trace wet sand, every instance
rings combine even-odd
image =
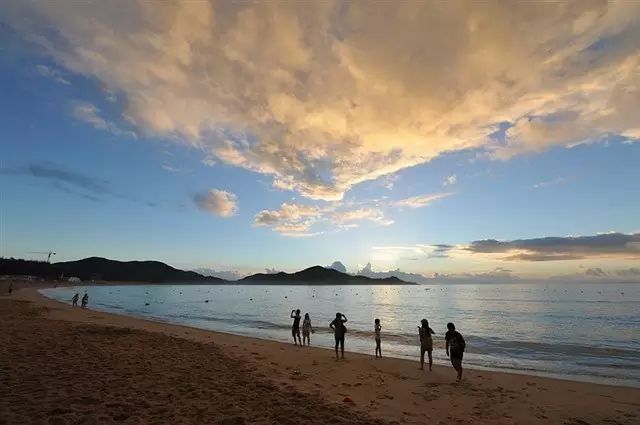
[[[346,353],[347,360],[335,362],[333,351],[213,332],[81,309],[44,298],[32,288],[18,290],[10,297],[0,297],[0,424],[124,423],[128,424],[199,423],[243,424],[320,423],[495,424],[640,424],[640,389],[617,387],[495,372],[466,370],[465,381],[456,384],[453,368],[435,365],[433,372],[418,370],[418,362]]]

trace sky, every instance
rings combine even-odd
[[[340,261],[348,271],[376,276],[388,271],[462,281],[538,279],[640,281],[640,2],[567,1],[555,4],[527,2],[134,2],[19,2],[0,0],[0,256],[40,259],[51,249],[57,262],[95,256],[124,260],[156,259],[181,268],[214,270],[227,276],[267,270],[293,270]]]

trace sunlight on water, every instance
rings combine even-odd
[[[68,303],[75,291],[90,293],[90,308],[237,334],[290,342],[291,310],[297,308],[309,313],[316,331],[312,338],[312,345],[332,348],[333,338],[328,326],[337,311],[349,317],[346,350],[373,354],[373,320],[381,318],[383,355],[415,359],[418,355],[417,327],[422,318],[428,319],[436,334],[434,340],[434,357],[437,363],[446,364],[443,339],[447,322],[452,321],[467,340],[466,364],[473,367],[497,369],[640,387],[640,285],[585,284],[581,285],[486,285],[387,286],[290,286],[228,285],[220,286],[166,285],[110,286],[47,289],[41,292],[48,296]]]

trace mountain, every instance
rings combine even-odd
[[[283,283],[302,284],[306,283],[335,284],[389,284],[393,285],[406,284],[411,284],[394,277],[389,277],[382,279],[373,279],[368,277],[351,275],[332,269],[319,266],[315,266],[293,273],[280,272],[271,274],[263,273],[253,274],[242,279],[238,282],[247,283],[272,283],[276,282]]]
[[[0,259],[0,274],[23,275],[31,275],[49,279],[55,279],[62,275],[66,278],[71,277],[78,277],[82,280],[129,281],[157,283],[173,282],[188,283],[198,282],[207,283],[226,283],[225,280],[214,277],[207,277],[195,272],[176,269],[164,263],[156,261],[129,261],[125,262],[96,257],[89,257],[81,260],[48,264],[50,263],[13,259]]]

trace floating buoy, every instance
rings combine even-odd
[[[146,304],[145,302],[145,306],[149,306],[151,304],[147,302]]]
[[[205,303],[208,303],[209,301],[210,300],[205,300]]]

